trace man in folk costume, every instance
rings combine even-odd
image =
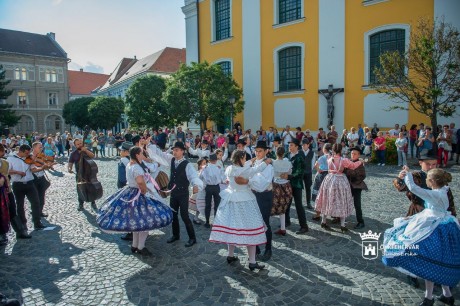
[[[209,158],[211,152],[208,141],[209,140],[203,139],[200,144],[200,148],[195,149],[191,148],[190,143],[186,142],[186,146],[188,149],[188,153],[192,154],[190,155],[198,156],[200,160],[201,159],[205,158]]]
[[[246,152],[246,159],[247,161],[252,159],[252,155],[251,154],[247,152],[246,147],[246,139],[244,138],[240,139],[238,139],[237,144],[237,150],[244,151]]]
[[[267,240],[264,253],[259,260],[267,261],[272,257],[272,231],[270,225],[270,218],[273,201],[273,188],[272,184],[274,177],[274,170],[272,165],[270,164],[261,172],[253,176],[249,181],[249,185],[256,197],[257,202],[265,224],[266,224],[267,229],[265,233]],[[266,160],[266,155],[269,149],[266,144],[266,141],[257,141],[255,152],[256,158],[254,162],[254,166],[258,166]],[[256,254],[260,253],[259,247],[257,247]],[[246,162],[251,162],[250,160]]]
[[[203,183],[199,178],[198,174],[193,165],[186,160],[184,156],[186,148],[183,142],[176,142],[172,148],[172,154],[166,153],[155,145],[148,145],[147,150],[152,158],[158,157],[166,160],[170,162],[170,180],[168,188],[171,192],[170,201],[170,206],[173,210],[173,220],[172,225],[173,235],[167,241],[168,243],[172,243],[180,239],[180,230],[178,216],[179,210],[183,223],[184,221],[189,238],[188,242],[185,245],[185,247],[192,247],[196,242],[196,238],[193,224],[189,217],[188,211],[189,201],[189,185],[192,184],[194,194],[203,189]]]
[[[429,189],[426,182],[427,178],[427,172],[432,169],[436,168],[437,164],[437,156],[428,154],[424,155],[420,155],[418,159],[421,167],[421,171],[413,171],[412,176],[415,184],[419,186],[424,189]],[[399,174],[398,178],[393,180],[393,184],[399,192],[406,192],[406,196],[407,196],[411,203],[408,210],[407,216],[411,216],[416,214],[420,212],[425,208],[424,204],[424,200],[414,194],[410,192],[405,183],[403,170]],[[454,204],[453,196],[450,188],[447,194],[449,201],[449,208],[446,210],[450,211],[453,216],[456,216],[456,210]],[[420,286],[418,281],[416,277],[407,276],[408,280],[410,284],[417,288]]]
[[[299,220],[300,228],[295,234],[306,234],[308,231],[308,226],[306,220],[305,210],[302,203],[303,178],[305,170],[305,156],[301,151],[299,155],[300,144],[300,140],[294,138],[289,144],[289,152],[285,154],[285,157],[289,159],[293,165],[292,172],[288,177],[290,181],[293,193],[293,198],[295,203],[297,215]],[[286,226],[290,226],[290,209],[292,202],[291,202],[286,212]]]
[[[313,209],[313,208],[310,202],[311,202],[311,197],[312,175],[312,170],[314,162],[313,160],[314,156],[314,150],[310,148],[312,144],[309,139],[305,138],[302,141],[302,152],[304,153],[305,165],[305,170],[303,178],[303,180],[306,192],[306,200],[307,208],[309,209]]]
[[[361,196],[362,190],[368,190],[367,186],[364,180],[366,177],[366,173],[365,168],[363,163],[355,169],[346,168],[345,173],[350,183],[352,196],[353,196],[354,205],[356,213],[357,221],[357,225],[353,228],[358,229],[364,228],[365,225],[362,214],[361,201]],[[361,153],[361,148],[357,146],[352,148],[351,149],[351,161],[354,162],[358,161]]]

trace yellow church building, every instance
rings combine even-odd
[[[287,125],[314,130],[328,125],[328,113],[333,113],[333,122],[338,131],[359,124],[389,128],[396,124],[429,123],[429,119],[413,110],[400,110],[386,111],[393,103],[369,87],[374,78],[372,70],[377,63],[379,55],[388,50],[405,50],[408,46],[411,32],[420,17],[443,18],[460,29],[460,0],[185,0],[182,8],[186,23],[186,62],[205,62],[220,64],[225,72],[230,73],[243,89],[245,105],[244,112],[234,119],[240,121],[245,129],[258,129],[261,125],[265,130],[270,126],[281,128]],[[440,123],[458,121],[458,118],[440,118]],[[332,108],[325,97],[334,94]]]

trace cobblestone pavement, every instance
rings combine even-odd
[[[128,243],[120,239],[120,235],[102,233],[95,224],[95,213],[87,203],[83,212],[78,212],[74,176],[66,172],[62,165],[54,174],[48,175],[53,184],[47,193],[46,212],[50,214],[45,223],[56,228],[48,231],[33,231],[33,239],[16,241],[12,235],[9,245],[0,249],[0,291],[8,296],[22,299],[25,305],[130,305],[201,304],[292,305],[418,305],[424,295],[424,283],[419,290],[408,285],[404,275],[383,265],[380,257],[375,260],[362,259],[361,239],[356,230],[343,235],[336,225],[334,232],[326,232],[315,222],[309,222],[310,230],[307,235],[300,236],[295,234],[298,224],[296,219],[285,237],[274,237],[273,258],[267,263],[267,270],[249,271],[245,247],[236,250],[241,262],[234,266],[226,265],[226,246],[207,242],[210,231],[202,226],[195,226],[199,243],[190,248],[183,247],[187,235],[181,222],[182,240],[171,245],[165,242],[171,234],[171,227],[151,232],[146,244],[153,256],[149,258],[131,254]],[[381,233],[392,224],[394,218],[406,214],[408,203],[405,196],[394,189],[391,182],[399,170],[395,166],[379,167],[369,164],[367,183],[371,191],[363,193],[363,208],[366,226],[361,232],[370,230]],[[103,183],[105,197],[115,191],[117,166],[114,159],[97,160],[99,167],[99,180]],[[453,165],[449,170],[453,173],[454,181],[452,185],[455,198],[460,200],[460,166]],[[352,229],[355,223],[355,216],[349,216],[347,226]],[[460,291],[458,287],[453,290],[455,298],[460,301]],[[272,218],[272,227],[276,229],[279,223],[278,218]],[[440,288],[435,286],[435,295],[441,294]],[[307,211],[307,216],[310,221],[313,211]]]

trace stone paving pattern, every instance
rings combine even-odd
[[[167,244],[166,240],[171,234],[171,228],[152,231],[146,245],[153,254],[152,258],[131,254],[129,244],[116,235],[101,232],[95,224],[95,213],[86,202],[84,212],[77,212],[77,205],[74,175],[67,173],[64,166],[58,166],[56,173],[48,175],[53,184],[47,193],[46,211],[50,215],[43,223],[57,228],[49,231],[33,231],[33,239],[16,241],[12,234],[10,244],[0,250],[0,291],[8,296],[22,299],[25,305],[161,305],[174,304],[209,305],[214,304],[283,305],[417,305],[423,299],[424,283],[418,290],[407,284],[405,275],[383,265],[380,257],[375,260],[364,260],[361,255],[361,238],[355,230],[342,235],[337,225],[333,225],[335,232],[324,231],[318,222],[309,222],[310,230],[307,235],[295,235],[298,225],[296,218],[285,237],[274,236],[273,258],[266,264],[268,269],[254,272],[249,271],[245,247],[235,249],[241,261],[233,266],[228,265],[225,259],[227,252],[226,246],[207,242],[210,231],[202,226],[195,226],[198,243],[189,249],[184,247],[187,237],[184,226],[181,222],[182,240],[173,244]],[[405,195],[396,191],[391,184],[400,169],[393,166],[380,167],[367,165],[369,192],[363,192],[363,208],[366,226],[361,232],[370,230],[382,233],[379,242],[383,242],[383,231],[391,226],[394,218],[405,214],[409,205]],[[104,196],[108,196],[116,190],[117,167],[114,159],[96,160],[99,167],[99,178],[104,188]],[[454,180],[451,185],[459,208],[460,166],[453,165],[448,169],[453,175]],[[350,216],[347,221],[348,228],[355,226],[355,216]],[[276,230],[280,221],[273,217],[270,224]],[[453,290],[458,304],[460,300],[460,291],[458,287]],[[307,217],[310,221],[314,212],[307,210]],[[440,287],[435,287],[435,295],[441,294]],[[99,207],[102,199],[97,202]]]

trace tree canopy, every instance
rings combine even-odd
[[[135,127],[146,127],[156,129],[160,127],[167,126],[175,123],[172,117],[167,104],[162,98],[166,88],[166,80],[160,76],[152,75],[139,78],[130,85],[125,97],[126,113],[128,117],[128,122]]]
[[[426,19],[420,19],[411,33],[408,51],[403,54],[396,51],[392,52],[387,52],[380,56],[380,67],[376,67],[374,71],[376,78],[376,83],[372,85],[378,92],[386,95],[392,99],[395,104],[391,109],[406,109],[410,106],[416,111],[425,115],[429,118],[434,132],[436,132],[437,120],[438,115],[445,117],[453,116],[460,103],[460,35],[458,30],[443,20],[434,21]]]
[[[164,99],[173,111],[176,122],[184,122],[193,121],[200,125],[201,129],[206,129],[208,120],[214,121],[216,124],[221,125],[225,123],[225,119],[232,115],[234,116],[242,111],[244,107],[244,101],[241,101],[242,91],[237,82],[232,77],[225,74],[219,65],[211,65],[206,62],[201,63],[193,63],[189,66],[181,65],[180,69],[172,75],[165,92]],[[234,104],[229,102],[234,99]]]
[[[20,119],[20,117],[16,115],[14,110],[11,111],[12,105],[4,104],[0,104],[0,131],[7,127],[12,127],[16,125]],[[2,65],[0,65],[0,100],[6,100],[13,92],[13,90],[7,90],[6,87],[10,82],[10,80],[5,80],[5,71]]]
[[[90,124],[90,120],[88,112],[88,105],[96,99],[93,97],[83,97],[70,101],[64,105],[63,112],[63,117],[67,123],[79,127],[77,128],[83,129],[86,125]]]
[[[109,129],[115,126],[119,121],[120,123],[121,116],[124,112],[124,103],[122,99],[111,97],[101,96],[98,97],[88,105],[88,112],[90,124],[89,124],[91,128]]]

